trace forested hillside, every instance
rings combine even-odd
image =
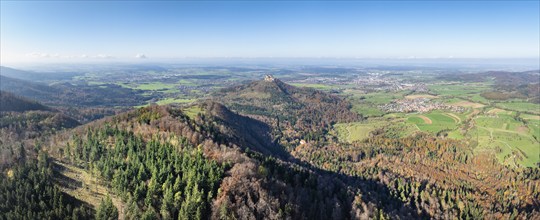
[[[491,153],[473,153],[470,143],[439,138],[422,132],[404,139],[394,135],[392,130],[379,130],[372,131],[367,140],[350,144],[339,142],[326,132],[322,131],[323,138],[309,139],[309,132],[303,136],[308,142],[287,148],[293,157],[322,170],[334,172],[341,175],[346,183],[363,202],[372,201],[376,203],[382,213],[395,217],[408,217],[485,218],[497,218],[538,217],[540,210],[539,204],[540,170],[536,168],[512,169],[500,165]],[[281,85],[285,94],[292,94],[287,91],[303,94],[294,88],[279,81],[260,81],[229,89],[222,90],[229,99],[225,103],[233,108],[241,103],[250,103],[254,106],[276,114],[289,115],[288,108],[275,108],[277,103],[300,103],[299,99],[292,99],[285,101],[288,96],[284,95],[281,100],[262,98],[263,91],[276,91],[274,85]],[[250,112],[249,108],[239,108],[238,111],[256,118],[264,113]],[[310,100],[307,105],[322,102]],[[331,121],[339,118],[335,114]],[[320,120],[312,123],[319,125]],[[335,102],[340,103],[339,99],[335,98]],[[303,128],[297,125],[293,128]],[[291,114],[298,111],[291,110]]]
[[[2,103],[2,105],[0,105],[0,111],[13,111],[20,112],[34,110],[40,110],[47,111],[52,109],[42,105],[37,102],[26,99],[22,97],[19,97],[11,93],[0,90],[0,103]]]
[[[37,184],[34,179],[12,178],[22,166],[16,163],[23,158],[37,162],[38,168],[30,166],[29,170],[69,166],[96,178],[73,190],[66,170],[49,171],[40,184],[49,189],[44,196],[59,197],[50,204],[45,201],[37,207],[30,202],[3,216],[16,216],[30,209],[33,216],[51,216],[62,218],[75,215],[81,218],[96,216],[120,216],[127,219],[305,219],[419,219],[423,218],[492,219],[534,219],[540,217],[540,172],[538,168],[526,168],[514,169],[502,166],[490,153],[474,153],[468,142],[443,138],[420,132],[404,137],[393,135],[392,131],[374,130],[365,140],[348,143],[341,142],[327,130],[334,123],[360,119],[358,115],[351,113],[347,102],[319,91],[296,88],[275,79],[270,81],[261,81],[220,91],[225,105],[209,100],[179,107],[170,105],[139,108],[68,130],[61,130],[39,139],[35,138],[24,147],[13,144],[3,148],[5,161],[3,171],[6,187],[0,196],[15,199],[19,198],[9,193],[17,180],[20,184]],[[83,198],[75,192],[96,193],[100,187],[106,187],[108,192]],[[74,205],[64,211],[60,197],[70,198]],[[61,211],[47,212],[43,207],[51,209]],[[13,209],[8,203],[4,209]],[[48,153],[52,159],[44,159]]]
[[[266,80],[255,81],[250,83],[234,87],[224,89],[213,94],[214,99],[226,105],[233,110],[258,119],[270,124],[273,128],[273,135],[280,140],[281,145],[290,147],[298,145],[301,139],[308,141],[314,140],[316,141],[325,139],[325,134],[332,125],[339,122],[349,122],[358,120],[362,117],[350,110],[352,106],[348,102],[336,96],[332,95],[310,88],[300,88],[289,85],[271,76],[267,76]]]
[[[19,148],[19,146],[30,149],[44,136],[55,134],[58,131],[75,127],[81,124],[80,123],[59,111],[55,109],[45,106],[38,102],[30,100],[26,98],[17,96],[8,92],[0,91],[0,155],[2,158],[0,162],[1,167],[14,161],[14,153],[13,149]]]
[[[93,210],[70,196],[63,193],[60,190],[54,183],[53,171],[51,162],[45,152],[40,152],[38,157],[26,156],[23,148],[19,148],[18,162],[0,174],[0,219],[93,219]]]
[[[234,114],[219,104],[207,102],[190,108],[200,108],[198,115],[189,115],[176,108],[159,106],[147,107],[84,126],[57,136],[50,145],[49,151],[58,159],[84,168],[110,183],[115,192],[123,198],[127,208],[126,216],[160,217],[193,216],[221,218],[294,218],[327,219],[333,216],[337,218],[350,218],[352,210],[357,209],[351,206],[353,195],[346,185],[333,174],[310,169],[300,165],[292,163],[258,152],[249,141],[243,139],[239,126],[252,127],[253,124],[237,124],[243,122],[235,120],[243,117]],[[364,207],[375,210],[375,204],[364,204]]]
[[[13,78],[2,75],[0,75],[0,90],[11,92],[16,95],[30,98],[41,102],[47,105],[56,106],[87,107],[108,106],[106,107],[117,106],[131,106],[143,104],[148,98],[142,96],[142,91],[123,87],[115,84],[100,85],[75,85],[68,83],[62,83],[48,84],[41,82],[36,82]]]

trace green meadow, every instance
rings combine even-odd
[[[183,109],[182,110],[188,117],[192,119],[196,117],[199,113],[203,113],[203,109],[196,105],[194,105]]]
[[[407,122],[414,124],[418,127],[419,130],[430,133],[435,134],[441,131],[446,130],[452,130],[456,129],[461,122],[461,118],[454,113],[447,113],[436,111],[428,113],[415,115],[415,114],[408,115]]]
[[[533,136],[539,133],[538,123],[529,121],[528,125],[516,120],[512,115],[504,114],[499,114],[495,115],[487,115],[479,116],[475,119],[476,127],[470,131],[471,140],[478,139],[478,149],[487,149],[494,150],[498,159],[501,163],[513,166],[518,166],[518,165],[531,167],[536,165],[540,160],[540,144]]]
[[[195,99],[191,99],[173,98],[165,98],[167,99],[163,99],[156,102],[156,104],[161,105],[163,105],[175,103],[190,103],[195,101]]]
[[[336,88],[337,86],[330,85],[326,84],[316,84],[298,83],[291,83],[291,85],[299,87],[306,87],[318,89],[323,90],[330,90]]]
[[[502,103],[497,103],[496,106],[498,106],[502,108],[508,109],[521,112],[528,112],[536,114],[540,114],[540,104],[531,103],[527,102],[500,102]]]
[[[384,121],[369,120],[371,121],[364,122],[342,123],[334,125],[334,130],[336,131],[338,138],[341,142],[351,142],[363,140],[369,137],[370,132],[383,125],[384,125]]]
[[[483,91],[489,90],[491,88],[488,84],[482,83],[469,83],[465,84],[442,84],[432,85],[428,86],[428,87],[432,93],[435,93],[442,96],[457,96],[472,97],[479,94]]]

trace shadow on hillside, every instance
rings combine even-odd
[[[342,187],[349,187],[356,191],[360,191],[362,198],[366,203],[371,202],[378,208],[382,208],[384,212],[396,217],[408,219],[428,219],[431,217],[426,213],[418,214],[415,208],[392,195],[389,188],[382,183],[377,181],[323,170],[293,157],[286,149],[271,138],[272,127],[265,123],[256,119],[238,114],[231,111],[221,104],[213,102],[206,102],[207,109],[222,123],[233,129],[233,132],[222,132],[226,133],[228,137],[220,140],[230,143],[236,143],[244,148],[248,147],[252,150],[256,151],[266,156],[271,156],[293,164],[295,164],[312,171],[318,174],[324,179],[334,182]],[[352,199],[349,203],[343,203],[348,207],[343,207],[347,219],[351,218],[350,214]],[[299,201],[295,201],[298,207],[306,207]],[[295,170],[290,163],[287,169]],[[304,179],[299,182],[306,182]],[[305,189],[306,186],[299,186]],[[332,196],[336,196],[334,191]],[[308,203],[313,201],[303,201]],[[317,217],[324,218],[322,215]],[[273,188],[273,186],[267,186]]]
[[[55,184],[61,188],[69,190],[75,190],[79,188],[83,187],[82,181],[76,180],[64,175],[63,173],[67,168],[55,162],[54,161],[53,166],[54,178]],[[84,201],[78,199],[63,190],[64,199],[68,204],[72,204],[73,207],[81,206],[81,205],[89,208],[93,208],[94,207],[90,204]]]
[[[389,214],[393,218],[399,217],[401,219],[430,219],[431,217],[426,212],[418,213],[415,207],[411,206],[411,204],[403,202],[402,200],[392,195],[388,186],[378,181],[355,176],[348,175],[321,169],[301,160],[294,158],[289,161],[315,172],[323,177],[338,180],[343,183],[345,187],[350,187],[353,189],[359,190],[362,196],[362,200],[366,203],[370,202],[376,205],[377,208],[381,208],[384,212]],[[346,204],[349,211],[351,209],[350,204]],[[353,216],[349,216],[346,218],[353,218]]]
[[[68,170],[66,169],[69,169],[62,165],[57,163],[53,163],[53,168],[55,180],[58,185],[64,188],[72,190],[79,189],[77,188],[83,187],[82,181],[76,180],[64,175],[64,171]]]

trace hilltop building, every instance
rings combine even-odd
[[[275,78],[271,75],[267,74],[269,75],[265,75],[264,81],[270,82],[274,82],[275,80]]]

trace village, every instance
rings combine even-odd
[[[457,106],[446,105],[439,102],[433,102],[427,98],[416,98],[414,99],[408,99],[396,100],[388,104],[382,105],[381,104],[380,109],[386,112],[403,112],[407,113],[412,112],[417,112],[422,113],[429,112],[433,110],[448,110],[460,113],[465,111],[465,107]]]
[[[401,73],[397,73],[390,71],[382,71],[380,72],[370,72],[358,74],[352,73],[349,75],[342,75],[342,77],[312,76],[306,78],[290,80],[287,80],[288,83],[309,84],[317,84],[334,86],[333,88],[337,90],[341,90],[345,88],[350,88],[351,85],[354,85],[355,89],[359,89],[368,92],[375,92],[382,91],[393,92],[406,90],[410,90],[416,92],[428,92],[428,89],[425,83],[407,83],[402,80],[389,76],[401,75]]]

